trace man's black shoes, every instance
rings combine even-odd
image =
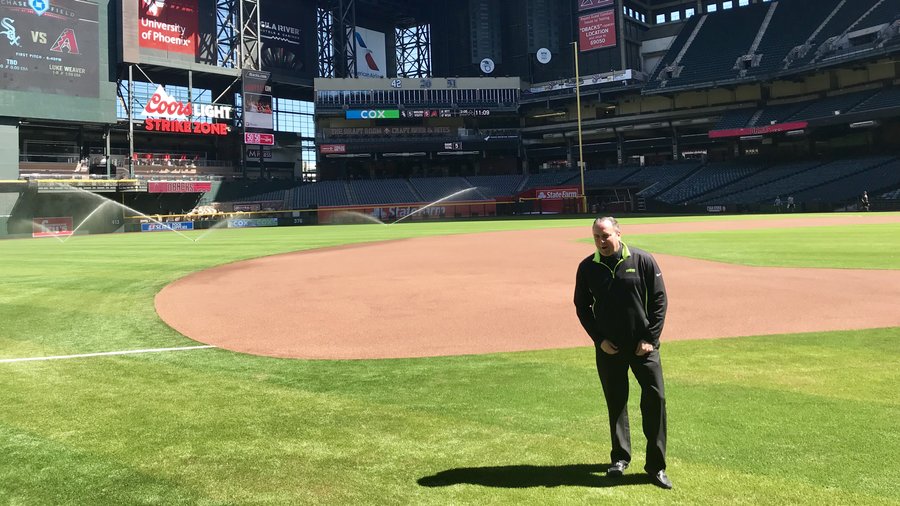
[[[606,476],[611,477],[621,477],[626,469],[628,468],[630,462],[623,460],[619,460],[610,465],[610,466],[607,470]]]
[[[671,481],[666,474],[665,470],[660,470],[656,472],[650,472],[648,473],[650,477],[651,481],[655,486],[665,489],[672,489],[673,485]]]

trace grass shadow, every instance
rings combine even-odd
[[[416,481],[419,485],[427,487],[438,487],[462,484],[469,484],[502,488],[556,487],[562,486],[605,487],[650,484],[650,477],[644,473],[627,474],[617,478],[609,478],[603,475],[610,464],[572,464],[557,466],[513,465],[507,466],[457,468],[441,471],[431,476],[422,477]]]

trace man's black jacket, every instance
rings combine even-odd
[[[622,242],[622,257],[613,269],[602,262],[599,252],[586,258],[579,264],[576,279],[574,302],[579,320],[588,334],[598,346],[605,338],[618,347],[635,347],[639,340],[645,340],[658,348],[667,308],[667,296],[661,272],[656,262],[650,254],[637,248],[629,248]]]

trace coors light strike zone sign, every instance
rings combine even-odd
[[[150,131],[212,135],[228,135],[229,131],[228,123],[213,123],[202,121],[196,121],[197,118],[232,120],[232,106],[184,103],[177,100],[166,93],[164,87],[160,85],[144,107],[145,123],[145,130]]]

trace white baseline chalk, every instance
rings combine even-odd
[[[197,346],[170,348],[144,349],[94,353],[71,355],[22,358],[0,359],[0,363],[9,363],[35,361],[60,360],[104,356],[111,356],[150,353],[155,353],[177,351],[185,351],[192,350],[216,348],[217,346],[207,345]]]

